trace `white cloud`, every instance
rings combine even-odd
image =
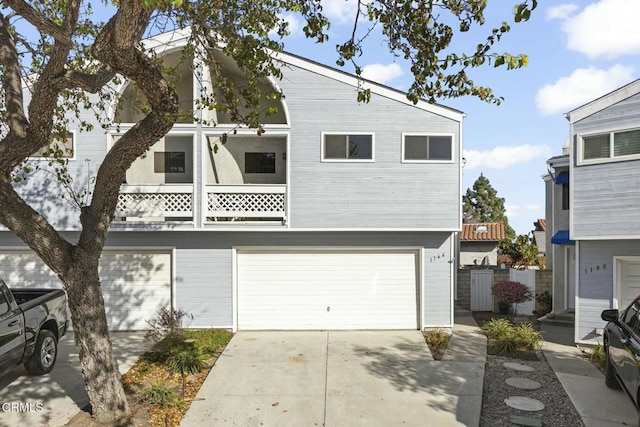
[[[377,63],[379,64],[372,64],[364,66],[362,72],[362,77],[373,81],[379,83],[384,84],[389,82],[395,79],[403,74],[402,68],[396,63],[391,63],[386,65]]]
[[[322,0],[321,2],[323,9],[323,14],[325,15],[333,21],[337,21],[341,23],[346,23],[355,19],[356,11],[357,13],[358,2],[354,0]]]
[[[589,5],[576,15],[565,19],[561,27],[567,38],[567,48],[584,54],[591,58],[604,58],[611,59],[623,55],[640,53],[640,25],[638,25],[638,16],[640,16],[640,0],[600,0]]]
[[[281,14],[277,16],[288,23],[288,31],[290,35],[294,35],[300,32],[303,25],[301,20],[298,16],[291,14]],[[277,34],[275,30],[273,30],[268,34],[273,38],[277,37]]]
[[[592,67],[588,68],[577,69],[569,76],[558,79],[555,83],[546,85],[538,90],[536,97],[536,105],[541,114],[548,115],[564,112],[604,95],[633,80],[635,69],[631,66],[625,66],[617,64],[605,70]]]
[[[491,169],[505,169],[519,164],[526,163],[539,158],[547,159],[552,156],[553,151],[548,145],[535,145],[525,144],[517,146],[498,146],[490,150],[481,151],[475,150],[463,150],[463,157],[466,159],[465,170],[475,169],[480,167]]]
[[[578,9],[578,6],[574,4],[563,4],[556,6],[547,8],[546,15],[547,19],[564,19],[569,17],[574,11]]]

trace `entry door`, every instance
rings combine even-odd
[[[575,273],[575,246],[567,246],[565,249],[565,274],[566,296],[566,300],[565,305],[567,309],[575,309],[576,286]]]

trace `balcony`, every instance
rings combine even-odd
[[[245,222],[268,221],[278,221],[284,224],[286,220],[286,185],[276,184],[247,184],[245,185],[214,185],[206,186],[207,198],[207,206],[206,219],[207,223],[216,222]]]
[[[247,184],[245,185],[209,185],[205,187],[206,196],[204,202],[204,224],[262,224],[271,223],[286,224],[286,184]],[[162,184],[160,185],[122,185],[117,203],[114,222],[189,222],[193,223],[198,214],[194,209],[194,184]]]

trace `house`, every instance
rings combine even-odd
[[[460,254],[459,258],[461,267],[470,266],[498,266],[498,246],[499,241],[505,238],[505,230],[503,222],[496,222],[494,223],[466,223],[462,225],[462,230],[460,234]]]
[[[191,327],[216,327],[236,329],[380,329],[452,327],[455,266],[455,239],[461,228],[461,143],[463,112],[424,101],[412,104],[403,93],[371,82],[363,82],[371,91],[370,103],[357,103],[358,78],[291,54],[277,54],[282,64],[283,79],[265,79],[261,84],[283,90],[284,99],[263,101],[278,110],[264,125],[264,135],[258,136],[254,129],[238,128],[224,112],[198,111],[195,102],[211,74],[197,56],[179,68],[182,75],[177,88],[184,110],[217,121],[215,128],[185,118],[132,165],[122,186],[115,216],[101,262],[101,277],[109,325],[112,330],[145,329],[160,307],[171,305],[194,315]],[[85,133],[70,128],[69,170],[79,188],[90,188],[91,179],[112,143],[141,117],[134,107],[138,100],[135,85],[124,82],[117,90],[121,95],[121,110],[114,106],[109,113],[122,124],[105,130],[98,126]],[[4,228],[0,233],[0,272],[7,282],[25,286],[59,286],[57,279],[19,239]],[[21,193],[73,242],[79,231],[78,214],[61,196],[62,192],[47,174],[37,173],[18,186]],[[166,63],[177,65],[188,35],[178,31],[146,41]],[[238,75],[233,59],[215,52],[228,74]],[[82,118],[96,121],[89,110]],[[229,135],[226,145],[220,142],[224,133]]]
[[[546,268],[553,271],[552,311],[556,313],[573,312],[575,308],[575,242],[569,238],[569,209],[570,205],[569,192],[569,158],[570,146],[568,140],[562,153],[547,160],[547,168],[549,173],[543,176],[545,182],[546,218],[546,231],[545,242],[549,244],[546,253]]]
[[[575,341],[579,343],[595,343],[605,323],[600,318],[601,311],[610,308],[625,308],[640,292],[640,217],[638,211],[640,204],[640,79],[569,112],[566,116],[569,122],[570,138],[567,157],[549,159],[554,169],[555,187],[566,184],[568,193],[566,217],[559,219],[551,240],[554,251],[564,252],[565,281],[556,283],[563,288],[558,292],[554,289],[554,297],[567,295],[564,306],[570,308],[575,303]],[[560,258],[554,257],[554,270],[558,268]],[[553,201],[564,201],[564,195],[558,195]],[[554,309],[562,307],[555,300]],[[567,165],[569,174],[563,174]]]
[[[546,255],[547,242],[546,241],[546,218],[536,219],[534,223],[534,229],[532,232],[532,243],[536,244],[538,248],[539,256],[543,256]]]

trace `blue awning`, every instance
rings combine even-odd
[[[560,184],[569,183],[569,173],[565,171],[558,174],[555,179],[555,184]]]
[[[575,241],[570,239],[569,234],[569,230],[561,230],[554,234],[555,235],[551,238],[551,242],[552,244],[563,245],[574,245]]]

